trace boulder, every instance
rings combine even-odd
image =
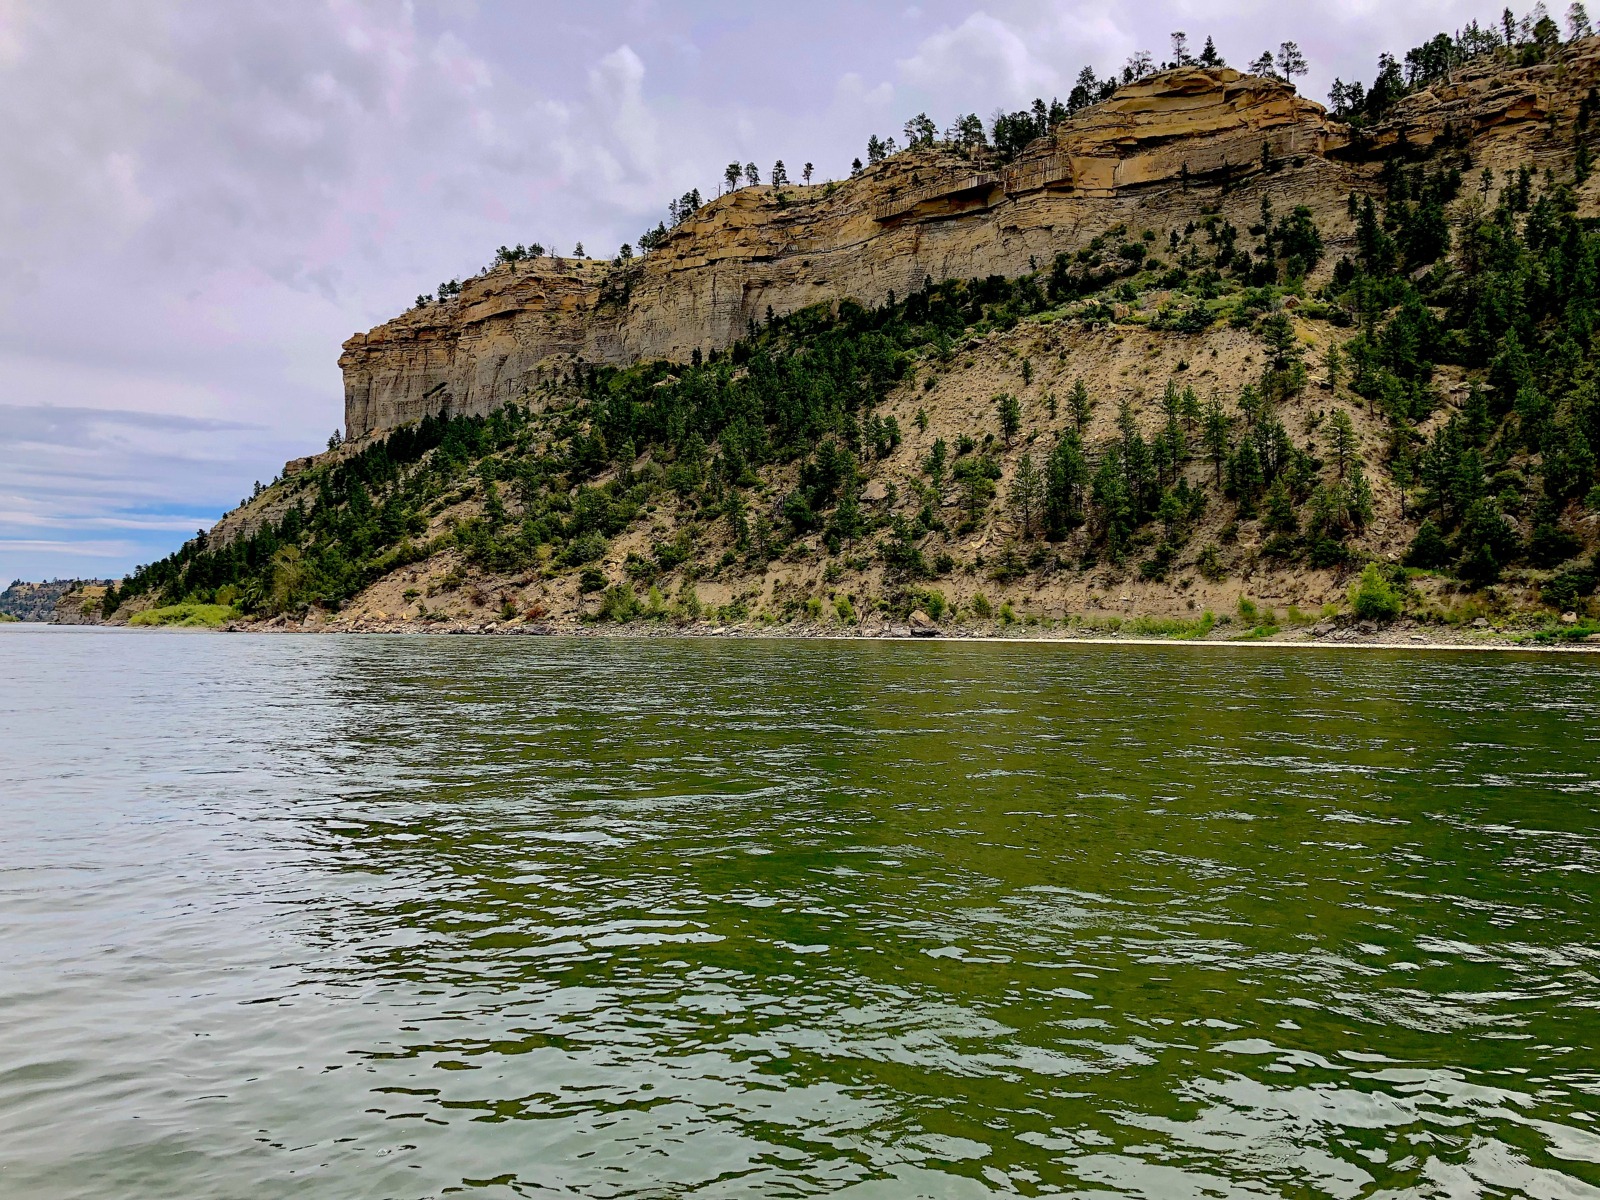
[[[913,612],[909,618],[911,635],[915,637],[939,637],[939,630],[933,619],[925,612],[919,609]]]

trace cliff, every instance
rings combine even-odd
[[[111,581],[105,580],[55,580],[38,583],[16,581],[0,593],[0,613],[24,622],[67,624],[98,623],[98,605]],[[94,609],[92,613],[85,613],[85,604]]]
[[[481,414],[512,401],[537,403],[537,391],[579,362],[623,364],[643,359],[689,360],[693,352],[723,348],[767,316],[847,297],[871,306],[919,287],[924,281],[1021,274],[1120,225],[1158,228],[1186,222],[1205,203],[1240,225],[1249,223],[1264,193],[1282,208],[1305,203],[1321,225],[1339,209],[1350,189],[1369,189],[1379,161],[1398,147],[1426,148],[1438,142],[1466,145],[1484,166],[1515,167],[1570,151],[1552,137],[1556,117],[1570,123],[1596,75],[1600,39],[1571,46],[1560,61],[1513,69],[1497,64],[1470,65],[1448,83],[1409,97],[1380,126],[1356,134],[1281,82],[1228,70],[1181,69],[1157,74],[1072,117],[1007,166],[943,149],[901,153],[843,182],[801,187],[748,186],[712,201],[671,233],[666,245],[630,263],[546,258],[498,266],[466,282],[459,296],[419,308],[345,342],[342,357],[347,435],[356,439],[434,414]],[[1585,202],[1600,210],[1592,187]]]
[[[771,312],[780,315],[826,300],[849,298],[872,305],[935,280],[1018,274],[1121,223],[1155,224],[1163,213],[1194,210],[1187,181],[1240,180],[1262,170],[1262,145],[1296,165],[1273,183],[1285,197],[1307,190],[1298,174],[1339,175],[1325,156],[1346,138],[1322,110],[1274,80],[1188,68],[1148,78],[1065,124],[1007,167],[941,149],[899,154],[842,183],[799,187],[746,187],[716,199],[672,232],[666,245],[628,264],[549,258],[499,266],[465,283],[460,297],[415,310],[346,342],[342,357],[347,435],[357,438],[435,413],[480,413],[527,397],[578,360],[618,364],[653,358],[686,361],[694,352],[723,348]],[[1341,182],[1330,178],[1316,190],[1333,197]]]

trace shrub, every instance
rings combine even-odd
[[[1400,615],[1402,608],[1402,598],[1393,588],[1376,563],[1369,562],[1363,570],[1361,577],[1350,589],[1350,603],[1357,618],[1382,622],[1392,621]]]
[[[1585,570],[1567,570],[1553,577],[1541,586],[1541,598],[1545,604],[1562,611],[1575,610],[1583,599],[1593,594],[1596,584],[1596,577],[1593,572]]]
[[[1536,526],[1529,540],[1528,555],[1537,566],[1552,567],[1573,556],[1581,550],[1582,544],[1578,537],[1552,522],[1546,521]]]
[[[631,586],[626,584],[617,584],[608,588],[604,594],[599,612],[600,619],[606,619],[621,623],[625,623],[634,619],[640,613],[640,606],[637,595]]]
[[[1206,610],[1198,620],[1186,620],[1179,618],[1136,617],[1125,626],[1138,636],[1171,638],[1183,640],[1203,638],[1215,628],[1216,618],[1210,610]]]
[[[1208,543],[1202,550],[1197,562],[1197,567],[1201,575],[1209,581],[1216,582],[1224,578],[1228,572],[1221,556],[1219,548],[1215,543]]]
[[[1449,547],[1435,522],[1430,518],[1423,521],[1406,555],[1405,561],[1408,565],[1420,568],[1436,568],[1446,564],[1450,557]]]
[[[975,615],[982,619],[989,619],[993,614],[993,610],[988,598],[980,592],[975,594],[971,602],[971,607]]]
[[[577,566],[596,561],[604,556],[608,545],[604,536],[596,532],[589,532],[581,535],[573,540],[562,554],[561,559],[564,565]]]
[[[130,620],[130,626],[141,626],[216,627],[223,622],[239,615],[238,610],[228,606],[213,604],[184,603],[151,609],[135,614]]]

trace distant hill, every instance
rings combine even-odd
[[[97,588],[102,590],[110,585],[110,580],[57,579],[52,581],[35,583],[15,581],[0,594],[0,613],[25,622],[48,623],[55,621],[58,603],[65,594],[87,588]]]

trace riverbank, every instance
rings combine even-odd
[[[1432,626],[1403,621],[1382,627],[1370,622],[1322,622],[1292,627],[1258,626],[1246,630],[1232,624],[1131,619],[956,623],[869,621],[852,627],[812,622],[641,621],[624,624],[572,621],[449,622],[383,621],[366,618],[348,623],[319,613],[295,622],[283,617],[263,622],[233,621],[220,626],[220,632],[378,635],[627,638],[724,638],[845,641],[926,640],[1123,645],[1330,647],[1357,649],[1410,649],[1572,652],[1600,653],[1600,634],[1562,637],[1570,631],[1545,627],[1470,626],[1465,628]]]

